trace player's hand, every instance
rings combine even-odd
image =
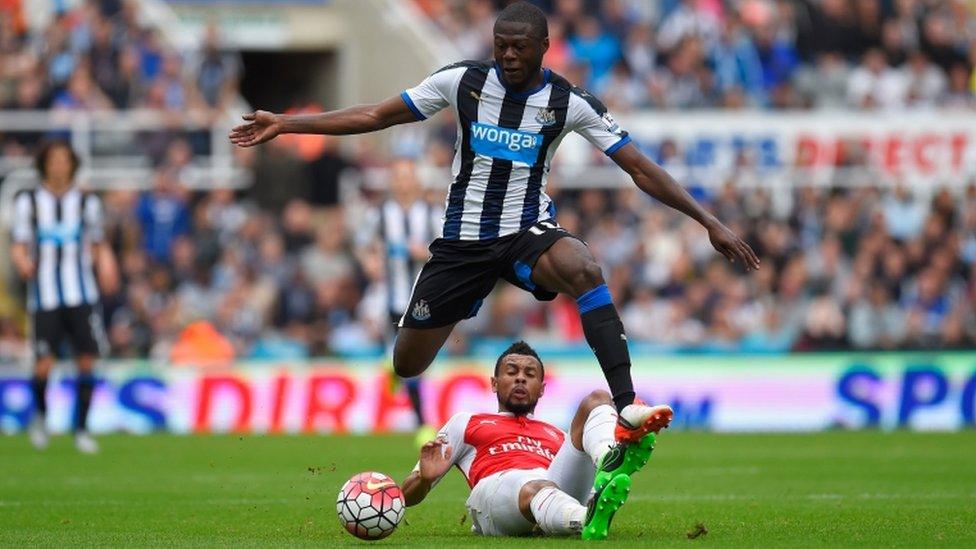
[[[447,473],[452,464],[451,458],[453,449],[444,439],[437,439],[436,440],[428,442],[421,448],[420,455],[420,464],[419,471],[421,479],[426,482],[431,482],[441,477]]]
[[[722,223],[716,221],[707,227],[710,241],[714,248],[721,253],[731,262],[740,262],[747,270],[760,268],[760,261],[752,248]]]
[[[31,259],[27,258],[22,261],[15,261],[14,263],[18,274],[24,281],[30,280],[33,278],[36,272],[36,263]]]
[[[241,147],[251,147],[271,140],[281,133],[281,125],[276,114],[267,111],[259,110],[242,116],[246,123],[234,127],[228,136],[231,142]]]

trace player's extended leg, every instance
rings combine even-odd
[[[73,420],[73,428],[76,448],[83,453],[94,453],[98,451],[98,445],[88,432],[88,419],[95,383],[93,372],[93,367],[96,359],[96,355],[86,354],[80,354],[76,360],[78,372]]]
[[[584,243],[573,238],[561,238],[538,258],[531,275],[533,281],[553,291],[566,294],[576,299],[580,313],[584,332],[587,342],[594,351],[609,384],[618,411],[634,402],[635,394],[630,374],[630,359],[622,323],[613,304],[599,265]]]
[[[46,395],[49,375],[55,359],[49,355],[37,357],[30,385],[34,403],[34,414],[28,428],[28,434],[32,445],[39,450],[47,447],[49,440],[46,424],[47,404]]]
[[[630,370],[631,363],[624,328],[612,300],[598,263],[584,243],[574,238],[561,238],[539,257],[532,271],[531,277],[534,282],[550,290],[569,295],[577,301],[585,337],[596,356],[604,373],[611,391],[614,404],[620,415],[616,439],[636,442],[649,432],[655,432],[667,426],[673,414],[668,406],[650,407],[639,402],[635,405],[635,395]]]
[[[428,368],[451,333],[456,322],[443,327],[418,329],[403,327],[398,331],[394,345],[393,366],[397,375],[406,378],[414,377],[421,374]]]

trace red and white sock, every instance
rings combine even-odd
[[[590,412],[584,424],[582,437],[583,449],[591,458],[596,466],[607,452],[616,444],[615,435],[615,428],[617,424],[618,415],[616,409],[607,403],[596,407]]]
[[[551,486],[541,489],[533,498],[530,507],[537,524],[544,533],[551,535],[577,534],[581,531],[586,515],[586,508],[572,497],[557,488]]]

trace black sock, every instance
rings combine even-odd
[[[406,379],[405,383],[411,403],[414,412],[416,417],[418,427],[425,425],[423,414],[420,392],[420,385],[419,378],[415,377],[415,378]]]
[[[602,284],[577,298],[585,338],[598,360],[606,378],[618,412],[635,401],[635,394],[630,373],[631,362],[623,325],[613,304],[607,286]]]
[[[47,377],[42,377],[34,375],[30,381],[31,391],[33,396],[35,412],[43,416],[46,416],[47,408],[46,395],[47,381]]]
[[[87,423],[94,385],[94,377],[90,374],[80,374],[77,379],[76,384],[76,396],[74,414],[74,431],[87,431]]]

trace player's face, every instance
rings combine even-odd
[[[50,183],[60,186],[69,183],[72,177],[73,166],[70,151],[64,147],[59,146],[51,149],[48,153],[45,160],[45,166],[46,180]]]
[[[494,28],[494,40],[493,57],[502,73],[506,84],[518,88],[530,84],[541,68],[543,56],[549,45],[548,38],[539,39],[531,35],[531,28],[528,24],[511,22],[497,22]]]
[[[518,415],[524,415],[533,412],[538,401],[544,392],[544,384],[542,367],[535,358],[527,355],[511,354],[505,357],[499,367],[497,375],[492,378],[492,387],[497,396],[500,411],[506,411]]]

